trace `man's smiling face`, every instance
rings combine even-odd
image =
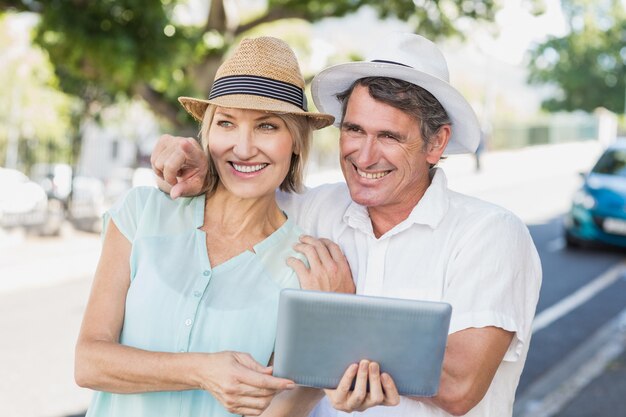
[[[430,164],[435,164],[439,159],[444,149],[425,144],[420,133],[418,121],[403,111],[371,97],[367,87],[357,84],[349,97],[341,128],[340,141],[340,155],[342,170],[354,201],[371,209],[392,208],[402,211],[411,210],[419,200],[430,184],[429,171]]]

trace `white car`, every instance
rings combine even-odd
[[[0,226],[6,229],[10,229],[20,227],[27,229],[36,229],[43,232],[45,228],[48,218],[48,199],[45,190],[39,185],[31,180],[24,174],[17,170],[0,167]]]
[[[68,215],[71,222],[77,229],[94,232],[100,232],[102,222],[101,217],[108,207],[105,196],[105,190],[104,183],[98,178],[86,176],[76,176],[73,181],[72,192],[72,196],[68,205]]]

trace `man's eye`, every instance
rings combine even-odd
[[[345,131],[350,132],[358,133],[361,132],[361,129],[355,126],[346,126],[344,129]]]

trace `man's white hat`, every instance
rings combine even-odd
[[[313,99],[319,111],[333,115],[335,119],[335,125],[339,126],[342,119],[342,106],[336,95],[348,89],[356,80],[366,77],[388,77],[406,81],[426,89],[442,104],[452,122],[452,133],[444,154],[474,153],[479,144],[481,132],[479,123],[475,114],[468,102],[449,82],[449,73],[445,57],[434,43],[420,35],[405,33],[395,33],[385,44],[385,48],[375,52],[367,60],[336,65],[323,70],[313,79],[311,88]]]

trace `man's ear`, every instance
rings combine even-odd
[[[451,134],[451,126],[448,124],[440,127],[433,137],[432,137],[430,142],[427,146],[427,153],[426,158],[427,162],[434,165],[438,162],[442,155],[449,141]]]

